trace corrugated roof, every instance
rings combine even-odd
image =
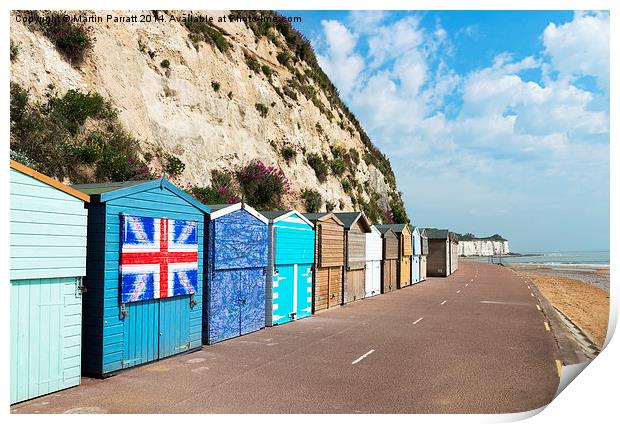
[[[142,180],[138,181],[114,182],[99,183],[91,184],[82,184],[72,185],[72,187],[90,195],[95,194],[99,194],[117,190],[129,187],[154,181],[155,180]]]

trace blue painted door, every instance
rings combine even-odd
[[[260,329],[264,327],[265,317],[265,276],[263,268],[252,268],[238,271],[240,293],[239,291],[240,305],[240,334],[246,334]]]
[[[295,265],[280,265],[276,267],[277,272],[273,278],[273,307],[272,324],[282,324],[292,320],[291,314],[294,312],[293,303],[295,288],[294,282],[295,278]]]
[[[159,300],[147,300],[124,304],[128,314],[122,321],[124,327],[123,336],[124,347],[123,350],[122,367],[125,368],[131,367],[158,359],[159,355]]]
[[[235,337],[240,334],[240,312],[239,304],[240,300],[238,271],[234,270],[219,270],[213,273],[210,293],[208,293],[210,301],[210,309],[207,313],[209,318],[208,339],[209,343],[213,343]]]
[[[159,358],[163,358],[169,356],[188,350],[190,346],[190,304],[189,295],[160,299],[159,304]]]
[[[312,264],[301,264],[299,265],[294,265],[297,267],[296,296],[297,301],[296,310],[296,319],[307,317],[312,314]]]

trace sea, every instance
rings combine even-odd
[[[524,254],[524,256],[501,256],[501,263],[529,264],[552,265],[566,265],[593,266],[610,266],[610,251],[576,251],[574,252],[541,252]],[[499,262],[500,258],[496,256],[492,258],[477,258],[475,259],[484,262]]]

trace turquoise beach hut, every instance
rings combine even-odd
[[[89,196],[12,160],[10,164],[10,304],[11,321],[10,362],[10,404],[15,403],[80,384],[81,366],[82,308],[82,278],[86,273],[87,210],[83,204],[89,201]]]
[[[277,325],[310,316],[312,312],[312,272],[314,261],[314,248],[315,236],[314,225],[299,212],[295,210],[288,211],[261,211],[261,214],[269,219],[268,235],[269,239],[268,264],[266,283],[265,322],[267,326]]]
[[[204,215],[209,209],[164,178],[155,180],[81,185],[75,187],[90,195],[88,226],[88,249],[84,301],[84,334],[83,367],[85,373],[103,376],[128,368],[201,347],[204,243]]]

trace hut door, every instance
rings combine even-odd
[[[274,306],[272,324],[282,324],[287,322],[294,318],[290,315],[295,312],[294,306],[295,284],[295,272],[296,265],[277,265],[277,287],[274,283],[273,296],[274,294],[273,304]]]
[[[239,285],[239,294],[238,299],[240,306],[240,333],[241,335],[256,331],[264,327],[265,317],[265,274],[263,268],[251,268],[238,271]]]
[[[170,356],[188,350],[190,345],[189,316],[190,316],[189,295],[181,296],[160,299],[159,304],[159,358]]]
[[[242,299],[239,295],[239,271],[233,270],[219,270],[213,273],[211,285],[209,318],[208,339],[210,343],[212,343],[238,336],[240,333],[240,304]]]
[[[312,311],[312,264],[301,264],[299,265],[295,265],[296,269],[296,306],[296,318],[303,318],[311,315]]]

